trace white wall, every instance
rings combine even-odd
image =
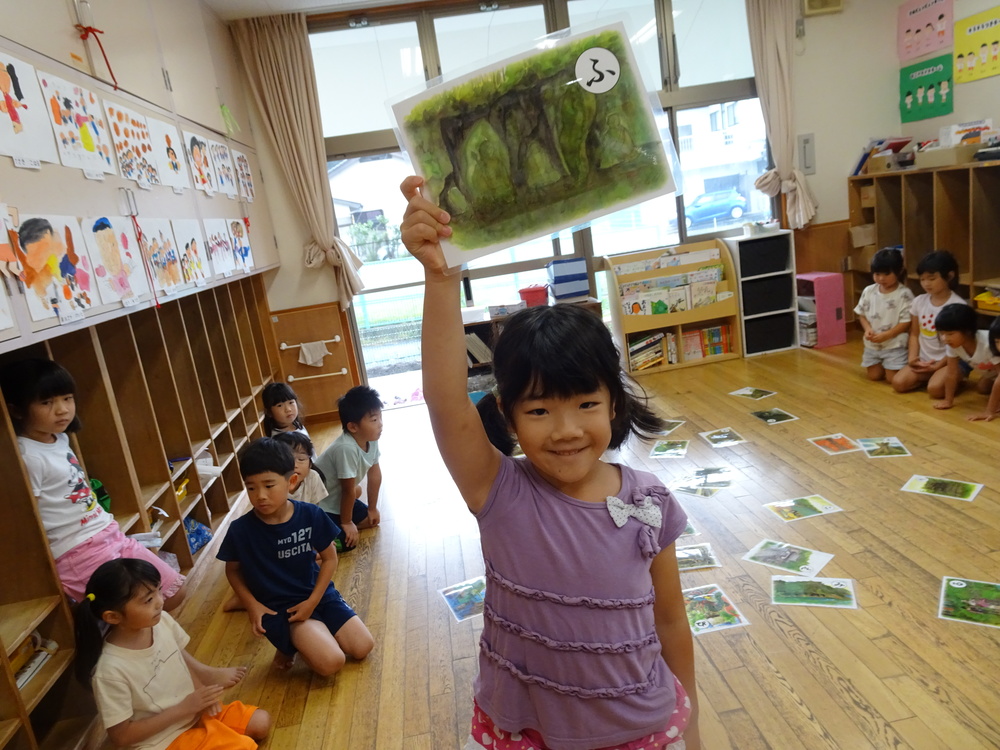
[[[869,137],[905,134],[921,140],[936,137],[941,126],[990,116],[1000,125],[1000,76],[955,86],[955,112],[951,115],[903,125],[898,114],[899,62],[896,52],[896,22],[899,3],[892,0],[845,0],[845,12],[805,18],[806,37],[797,41],[793,67],[792,93],[796,132],[815,134],[816,174],[806,178],[819,204],[815,224],[848,219],[847,178]],[[996,0],[954,0],[955,19],[964,18],[996,6]]]

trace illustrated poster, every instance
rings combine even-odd
[[[219,190],[209,150],[208,140],[202,136],[184,130],[183,135],[183,141],[190,165],[192,180],[196,189],[212,195]]]
[[[64,166],[115,174],[116,170],[113,147],[99,99],[94,93],[78,84],[67,81],[39,69],[37,76],[46,103],[45,107],[55,133],[60,160]]]
[[[988,10],[957,21],[954,26],[954,61],[955,83],[965,83],[997,75],[1000,71],[1000,6],[996,6]]]
[[[898,7],[897,38],[898,59],[902,62],[931,54],[948,48],[952,45],[953,27],[953,0],[907,0]]]
[[[20,224],[12,236],[18,242],[15,251],[23,269],[21,278],[25,285],[30,316],[34,322],[57,317],[64,321],[91,308],[94,302],[93,270],[76,216],[32,215],[21,213]]]
[[[180,133],[175,125],[150,117],[147,121],[152,149],[152,158],[157,167],[161,184],[176,188],[190,188],[191,184]]]
[[[231,149],[232,156],[235,163],[237,184],[238,182],[239,195],[244,198],[247,202],[253,202],[255,195],[253,177],[249,161],[246,155],[242,152],[235,149]]]
[[[212,271],[204,233],[200,222],[196,220],[182,220],[174,219],[172,223],[174,235],[177,245],[182,275],[185,282],[192,282],[198,285],[212,277]]]
[[[899,95],[899,106],[901,121],[905,123],[951,114],[954,109],[954,100],[951,81],[952,67],[952,57],[950,53],[914,65],[902,68],[900,72]]]
[[[59,164],[59,157],[45,103],[34,67],[0,50],[0,154],[18,158],[32,159]]]
[[[230,197],[234,198],[238,196],[238,190],[236,182],[236,171],[230,153],[229,147],[223,143],[211,140],[207,140],[209,156],[216,176],[217,189]]]
[[[672,191],[675,187],[663,146],[628,39],[621,23],[590,32],[542,40],[531,50],[429,88],[392,105],[402,145],[418,173],[425,178],[424,196],[451,213],[453,235],[441,244],[450,267],[585,222]]]
[[[245,272],[253,268],[254,263],[247,225],[240,219],[227,219],[236,268]]]
[[[156,185],[161,184],[157,162],[153,157],[153,146],[147,121],[144,116],[117,103],[105,100],[104,104],[121,174],[124,178],[135,181],[141,186]]]
[[[144,258],[152,274],[155,290],[162,293],[170,294],[176,291],[183,282],[177,248],[170,221],[166,219],[154,219],[142,218],[138,220],[142,235],[140,242]]]
[[[237,267],[236,260],[229,231],[227,219],[204,219],[204,226],[205,238],[212,269],[216,276],[231,276]]]
[[[97,287],[103,304],[121,302],[128,307],[138,301],[141,296],[149,292],[149,286],[143,264],[141,251],[130,219],[125,217],[105,216],[84,218],[82,222],[82,232],[93,261]]]

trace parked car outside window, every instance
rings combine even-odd
[[[685,205],[685,223],[687,227],[709,224],[718,221],[738,220],[744,215],[746,208],[746,200],[735,188],[730,190],[718,191],[700,194],[692,203]]]

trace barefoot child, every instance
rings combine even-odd
[[[948,409],[953,406],[955,396],[967,376],[974,370],[981,372],[976,387],[980,393],[991,394],[991,401],[996,401],[992,394],[996,389],[996,368],[1000,360],[994,353],[995,342],[991,342],[990,336],[994,326],[989,330],[977,330],[977,311],[965,304],[949,304],[942,309],[935,321],[937,331],[945,345],[947,362],[943,398],[934,404],[935,409]]]
[[[894,248],[883,248],[874,254],[870,265],[874,283],[864,289],[858,304],[854,310],[864,331],[864,351],[862,363],[870,380],[876,381],[884,379],[891,384],[897,372],[906,365],[908,353],[908,332],[910,328],[910,308],[914,298],[912,292],[905,286],[906,274],[901,251]]]
[[[216,557],[226,562],[226,575],[249,617],[254,635],[266,637],[276,648],[275,665],[286,670],[292,665],[296,653],[300,653],[309,667],[322,677],[334,674],[344,666],[347,656],[363,660],[375,644],[366,626],[343,599],[331,581],[338,565],[333,542],[338,530],[318,506],[291,500],[289,494],[297,486],[293,456],[288,446],[270,437],[256,439],[240,458],[240,468],[253,510],[232,522]],[[316,565],[317,552],[322,564]]]
[[[116,747],[149,750],[252,750],[268,733],[271,721],[266,711],[242,703],[218,704],[224,690],[240,681],[246,673],[245,667],[223,669],[204,666],[184,649],[190,638],[165,610],[158,569],[144,560],[119,558],[100,565],[87,583],[85,598],[75,607],[77,677],[92,688],[107,735]],[[100,622],[111,625],[106,637],[101,637]]]

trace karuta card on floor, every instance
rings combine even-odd
[[[649,455],[653,458],[677,458],[685,456],[688,449],[689,441],[685,440],[658,440],[653,446]]]
[[[772,576],[772,604],[785,605],[856,609],[857,605],[852,579],[804,577],[796,576]]]
[[[798,417],[778,408],[756,411],[751,412],[751,415],[764,422],[769,425],[785,422],[797,420]]]
[[[889,457],[903,457],[912,455],[897,437],[880,437],[878,438],[860,438],[858,441],[868,457],[872,458]]]
[[[900,489],[903,491],[965,501],[969,502],[973,501],[984,485],[952,479],[919,475],[913,475]]]
[[[714,583],[704,586],[683,590],[686,611],[689,623],[695,636],[710,632],[748,625],[748,621],[724,591]]]
[[[439,590],[450,610],[457,621],[461,622],[474,616],[482,614],[486,589],[485,577],[481,576]]]
[[[765,539],[759,543],[745,555],[742,559],[803,576],[817,576],[824,566],[834,558],[832,554],[826,553],[773,540]]]
[[[675,548],[679,571],[686,571],[709,568],[717,568],[722,566],[708,542]]]
[[[686,423],[684,420],[664,420],[664,429],[657,433],[655,433],[662,436],[666,436],[670,434],[679,427]]]
[[[1000,627],[1000,583],[987,582],[946,576],[942,581],[938,615],[942,619],[950,620],[988,627]]]
[[[688,520],[685,527],[680,536],[682,537],[695,536],[700,535],[700,533],[692,523]]]
[[[842,511],[843,509],[818,495],[813,495],[769,503],[763,506],[787,523],[805,518]]]
[[[754,400],[758,400],[775,395],[777,392],[767,390],[753,387],[745,387],[729,393],[729,395],[742,397]]]
[[[840,433],[827,435],[813,438],[807,438],[809,442],[829,455],[836,455],[853,452],[861,451],[862,447],[859,443]]]
[[[698,433],[699,435],[715,448],[729,447],[737,444],[746,442],[745,439],[730,427],[726,427],[710,431]]]
[[[731,485],[731,469],[719,467],[709,467],[703,469],[699,469],[694,472],[671,484],[671,489],[682,493],[700,497],[711,497],[721,490]]]

